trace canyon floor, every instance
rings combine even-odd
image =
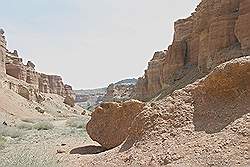
[[[6,129],[10,135],[14,133],[16,134],[16,136],[8,137],[0,137],[0,166],[7,167],[11,167],[15,166],[22,167],[31,166],[42,167],[71,166],[79,166],[76,159],[83,158],[89,159],[88,155],[91,157],[92,154],[102,151],[102,148],[98,146],[98,144],[94,142],[88,137],[87,133],[84,128],[79,125],[79,127],[73,127],[78,126],[75,122],[80,119],[85,125],[89,119],[89,116],[81,116],[64,119],[60,119],[49,121],[53,124],[53,128],[46,130],[29,129],[26,124],[26,129],[20,129],[17,127],[1,127],[2,130]]]
[[[80,106],[70,107],[63,103],[63,98],[57,95],[51,94],[44,94],[45,100],[41,103],[30,101],[18,95],[14,91],[4,88],[0,88],[0,149],[0,167],[25,167],[32,166],[36,167],[79,166],[80,161],[76,160],[91,159],[94,153],[97,153],[104,150],[99,145],[91,140],[88,136],[85,127],[90,118],[88,111],[83,115],[84,110]]]

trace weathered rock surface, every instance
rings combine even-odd
[[[249,25],[250,9],[249,1],[245,0],[203,0],[196,9],[196,11],[189,18],[178,20],[175,24],[175,30],[173,43],[164,51],[156,52],[153,58],[149,63],[148,68],[145,72],[144,76],[139,79],[135,90],[136,98],[143,100],[147,100],[165,91],[166,95],[177,89],[182,88],[207,74],[218,65],[234,58],[249,54],[249,38],[250,34]]]
[[[0,78],[1,81],[0,85],[4,86],[16,92],[27,99],[31,100],[42,101],[35,98],[39,96],[39,93],[50,93],[57,94],[64,97],[68,97],[75,98],[75,94],[73,91],[71,86],[63,83],[61,76],[43,74],[36,71],[34,62],[28,61],[26,65],[23,62],[22,58],[20,58],[17,51],[15,50],[11,52],[7,50],[5,37],[3,35],[3,30],[0,30],[0,61]],[[9,76],[7,79],[2,79],[6,74],[18,80],[11,79]],[[73,105],[71,102],[71,106]]]
[[[249,149],[248,145],[249,138],[250,98],[250,56],[247,56],[229,61],[217,67],[208,75],[202,79],[179,90],[175,91],[170,95],[161,100],[156,102],[148,103],[144,108],[134,119],[129,130],[127,139],[122,145],[104,154],[97,156],[91,163],[83,165],[90,166],[148,166],[206,166],[245,166],[249,165]]]
[[[249,40],[250,32],[250,28],[249,30],[250,24],[250,1],[246,0],[241,0],[240,3],[239,12],[240,14],[238,19],[237,22],[235,30],[237,36],[241,44],[242,49],[247,50],[249,50],[250,48],[250,38]]]
[[[134,88],[137,81],[137,79],[133,78],[129,79],[125,79],[109,85],[108,88],[103,88],[84,90],[75,90],[76,96],[76,100],[75,100],[77,104],[88,110],[93,110],[103,102],[122,102],[131,99],[134,94]]]
[[[138,114],[143,110],[144,104],[144,103],[135,100],[132,100],[122,103],[111,102],[107,103],[102,103],[99,108],[98,106],[91,116],[91,120],[88,123],[86,128],[89,135],[92,139],[92,140],[96,141],[101,144],[101,145],[107,149],[110,149],[115,147],[121,144],[126,138],[128,134],[128,130],[133,120],[136,116]]]
[[[6,48],[6,39],[5,41],[4,33],[3,29],[0,29],[0,80],[3,78],[6,72],[5,71],[5,64]],[[1,88],[2,84],[0,81],[0,86]]]
[[[131,99],[132,95],[133,95],[134,89],[135,86],[131,84],[128,85],[124,84],[110,84],[107,89],[107,91],[103,98],[102,99],[103,102],[121,102]]]
[[[72,107],[76,106],[75,105],[75,99],[71,96],[66,96],[64,100],[64,103]]]

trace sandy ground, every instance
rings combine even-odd
[[[38,130],[34,129],[28,130],[22,130],[22,135],[16,138],[4,137],[5,141],[1,148],[0,153],[0,167],[38,167],[75,166],[79,166],[79,162],[76,160],[90,159],[94,154],[102,151],[102,148],[98,146],[98,144],[92,141],[88,136],[86,131],[82,128],[72,127],[67,124],[68,120],[63,120],[50,121],[54,126],[54,129],[44,130]],[[86,124],[89,118],[86,116],[81,117],[81,119],[85,120]]]
[[[85,126],[90,118],[89,114],[82,115],[83,109],[78,106],[71,108],[63,103],[63,98],[57,95],[51,94],[44,94],[46,100],[40,104],[25,99],[9,89],[0,88],[0,167],[34,167],[79,166],[80,160],[89,159],[96,153],[102,151],[102,148],[88,137]],[[41,114],[34,108],[41,107],[46,113]],[[47,130],[38,130],[38,126],[48,126]],[[7,125],[3,125],[5,121]]]

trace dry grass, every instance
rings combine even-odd
[[[32,129],[33,124],[31,123],[23,122],[19,122],[21,123],[17,123],[16,127],[19,129],[30,130]]]
[[[54,128],[54,125],[51,123],[46,121],[42,121],[37,123],[33,126],[34,129],[41,130],[49,130]]]
[[[79,128],[83,128],[85,126],[86,122],[86,120],[79,118],[74,118],[67,120],[66,125],[70,127]]]
[[[13,138],[17,138],[21,136],[22,136],[23,132],[19,129],[15,127],[10,127],[0,126],[0,136],[4,136],[8,137],[6,136]]]

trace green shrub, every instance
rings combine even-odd
[[[54,128],[54,125],[51,123],[46,121],[42,121],[37,123],[33,126],[33,127],[38,130],[49,130]]]

